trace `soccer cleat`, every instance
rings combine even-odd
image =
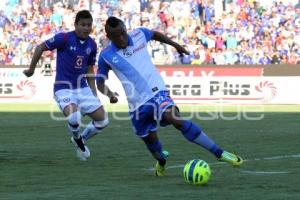
[[[221,161],[226,162],[236,167],[240,166],[241,164],[242,166],[243,160],[240,156],[239,156],[229,152],[225,151],[224,150],[221,156],[218,160]]]
[[[73,144],[76,150],[77,157],[81,160],[84,161],[89,157],[90,157],[90,152],[88,148],[83,142],[82,138],[81,137],[78,139],[73,138],[75,137],[71,137],[71,141]]]
[[[165,174],[166,164],[163,166],[158,163],[160,162],[157,162],[155,166],[155,176],[164,176]],[[164,157],[164,158],[168,158],[170,154],[169,152],[164,150],[163,152],[162,150],[162,153]]]
[[[168,158],[170,155],[170,153],[168,151],[164,150],[162,152],[164,156],[164,158]]]
[[[155,166],[155,176],[157,176],[162,177],[160,176],[165,176],[165,171],[166,167],[165,166],[167,165],[161,166],[158,161]]]

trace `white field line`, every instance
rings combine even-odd
[[[291,158],[300,158],[300,153],[297,154],[287,155],[274,156],[261,158],[245,159],[244,162],[252,162],[264,160],[279,160]],[[240,169],[241,172],[251,174],[283,174],[288,173],[290,172],[282,171],[273,172],[263,171],[258,171],[244,170]],[[185,166],[181,164],[180,165],[176,165],[168,166],[167,169],[182,168]],[[214,163],[209,163],[209,165],[215,165],[226,164],[223,162],[212,162]],[[152,168],[143,169],[149,171],[154,171],[154,170],[153,166]]]
[[[239,169],[240,172],[248,174],[252,174],[261,175],[261,174],[266,175],[283,174],[287,174],[290,172],[286,171],[261,171],[247,170]]]

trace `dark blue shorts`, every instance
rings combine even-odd
[[[166,126],[170,124],[168,123],[162,119],[162,116],[165,110],[170,107],[176,104],[174,102],[170,97],[168,91],[160,91],[152,98],[136,110],[132,112],[130,112],[130,115],[133,127],[134,130],[137,135],[142,138],[146,136],[151,132],[155,132],[157,129],[157,122],[159,122],[160,126]]]

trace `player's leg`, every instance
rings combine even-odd
[[[180,114],[178,108],[174,105],[172,105],[165,110],[163,114],[163,118],[166,122],[171,124],[182,133],[185,138],[189,141],[201,146],[209,151],[216,156],[217,159],[227,162],[235,166],[241,165],[243,161],[242,158],[236,155],[223,150],[210,138],[208,137],[202,129],[193,122],[189,120],[185,120],[180,117]]]
[[[200,127],[199,127],[191,121],[189,120],[185,120],[180,117],[180,113],[174,102],[169,96],[168,92],[164,91],[158,93],[156,99],[156,103],[158,104],[158,108],[157,113],[159,121],[160,119],[160,124],[161,126],[165,126],[171,124],[177,129],[180,130],[186,139],[203,147],[208,150],[212,153],[218,158],[220,158],[223,152],[223,150],[221,149],[202,131]]]
[[[157,163],[155,167],[156,170],[155,173],[156,176],[164,176],[165,174],[166,158],[168,155],[164,152],[161,144],[158,137],[156,132],[151,132],[146,136],[141,139],[146,143],[147,148],[151,153],[153,157],[157,160]]]
[[[74,90],[68,89],[63,89],[56,91],[54,95],[57,103],[60,109],[64,115],[67,119],[68,123],[68,129],[71,135],[75,138],[79,138],[80,136],[79,132],[80,130],[81,114],[79,110],[77,101],[76,96],[74,92]]]
[[[74,138],[78,139],[80,136],[80,128],[81,116],[82,118],[80,111],[79,112],[78,107],[75,103],[71,103],[71,104],[66,105],[63,110],[63,113],[66,118],[67,116],[68,125],[68,129],[70,133]]]
[[[84,141],[88,141],[87,140],[101,132],[102,129],[106,127],[109,123],[109,120],[107,114],[104,109],[102,105],[101,107],[98,108],[98,109],[91,113],[87,114],[92,120],[86,127],[83,131],[81,135]]]
[[[88,148],[84,143],[82,138],[80,134],[80,125],[82,116],[76,104],[69,104],[69,105],[65,107],[64,111],[63,111],[65,116],[67,116],[68,122],[68,128],[69,130],[72,134],[71,141],[75,147],[76,149],[77,156],[78,156],[80,160],[85,160],[90,156],[90,152]]]
[[[132,125],[136,135],[142,139],[144,141],[147,148],[155,159],[157,160],[156,169],[159,169],[154,173],[158,176],[163,176],[164,174],[166,162],[166,157],[163,151],[162,145],[158,138],[157,133],[156,135],[157,127],[157,123],[153,115],[154,115],[154,104],[150,101],[146,103],[148,104],[143,105],[136,110],[137,111],[130,112],[131,122],[132,120]]]
[[[79,110],[77,103],[76,95],[74,94],[74,90],[65,89],[61,90],[60,90],[55,93],[55,99],[64,115],[67,119],[68,123],[68,129],[71,135],[72,135],[71,140],[76,149],[77,155],[81,160],[85,160],[90,154],[89,150],[83,143],[82,139],[80,135],[80,125],[82,116]]]
[[[168,107],[165,111],[163,115],[163,120],[164,120],[173,125],[176,129],[180,130],[186,139],[203,147],[208,150],[212,153],[217,157],[219,158],[222,154],[223,150],[218,147],[215,143],[215,142],[210,139],[202,130],[201,128],[191,121],[182,119],[178,110],[175,105]]]
[[[92,120],[86,127],[81,134],[82,137],[84,141],[86,141],[97,134],[104,128],[108,125],[109,122],[107,114],[104,109],[101,102],[98,98],[94,96],[90,88],[86,87],[87,88],[83,88],[80,90],[79,101],[79,106],[81,110],[81,111],[84,115],[88,115]]]

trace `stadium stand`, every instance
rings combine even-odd
[[[32,55],[34,46],[58,32],[71,30],[73,21],[74,13],[80,9],[90,9],[94,16],[94,28],[92,36],[98,41],[99,51],[108,43],[103,29],[103,25],[107,17],[111,15],[121,18],[129,29],[133,29],[142,26],[164,32],[181,43],[186,45],[192,54],[184,57],[179,57],[174,49],[158,43],[152,43],[149,48],[155,64],[213,64],[220,65],[243,64],[300,64],[300,11],[299,4],[294,1],[272,1],[273,3],[266,4],[262,1],[244,0],[224,0],[221,8],[213,2],[202,0],[164,1],[152,0],[93,0],[89,1],[77,0],[66,0],[47,5],[48,1],[36,0],[8,0],[0,2],[0,65],[27,65]],[[50,52],[44,58],[50,63],[54,55]]]

